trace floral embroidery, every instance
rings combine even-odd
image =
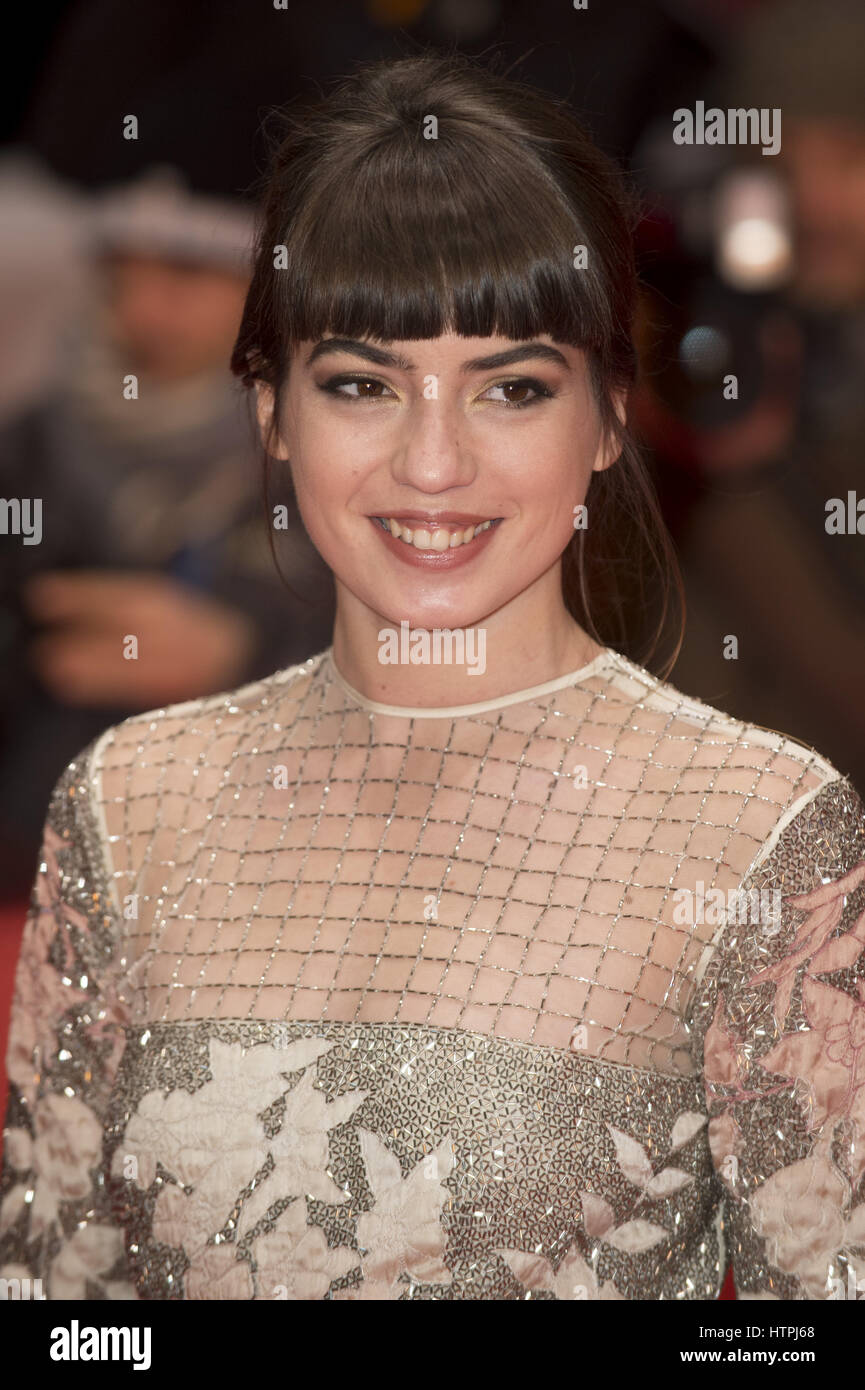
[[[449,1195],[441,1180],[453,1171],[453,1144],[446,1139],[403,1179],[399,1163],[375,1134],[359,1128],[358,1137],[374,1199],[374,1210],[357,1215],[359,1252],[343,1247],[329,1248],[321,1229],[307,1224],[305,1196],[343,1205],[350,1200],[328,1173],[328,1132],[345,1121],[364,1100],[366,1092],[354,1092],[330,1101],[314,1085],[313,1063],[332,1048],[332,1043],[309,1037],[280,1050],[210,1040],[210,1079],[198,1091],[149,1092],[143,1097],[112,1162],[112,1171],[120,1176],[131,1154],[137,1159],[136,1185],[147,1190],[157,1177],[157,1162],[172,1179],[157,1196],[153,1225],[154,1240],[184,1252],[190,1263],[186,1276],[187,1297],[205,1299],[294,1296],[302,1287],[304,1297],[325,1296],[332,1281],[361,1266],[363,1283],[335,1291],[339,1299],[390,1299],[405,1296],[408,1281],[449,1283],[453,1277],[444,1262],[445,1237],[440,1212]],[[279,1101],[283,1115],[278,1133],[266,1139],[261,1115]],[[302,1069],[304,1074],[290,1090],[287,1075]],[[237,1194],[233,1209],[226,1211],[226,1190]]]
[[[818,1130],[831,1118],[838,1120],[849,1117],[857,1124],[860,1134],[865,1135],[865,979],[858,982],[859,999],[854,999],[842,991],[805,977],[802,989],[803,1010],[809,1028],[786,1036],[760,1059],[760,1065],[769,1071],[808,1081],[810,1088],[807,1110],[809,1130]],[[856,1182],[865,1168],[865,1145],[861,1145],[853,1177]]]
[[[773,1010],[779,1029],[789,1018],[795,987],[801,971],[801,1015],[807,1026],[787,1032],[754,1062],[766,1073],[789,1079],[773,1086],[749,1077],[751,1044],[738,1038],[727,1024],[724,994],[718,996],[712,1022],[706,1034],[704,1076],[709,1100],[724,1108],[710,1119],[709,1138],[713,1161],[730,1194],[742,1197],[738,1160],[747,1147],[734,1112],[736,1105],[795,1087],[807,1132],[818,1136],[809,1155],[781,1167],[747,1195],[747,1205],[755,1231],[765,1239],[768,1259],[781,1271],[799,1278],[810,1298],[829,1298],[832,1268],[842,1254],[849,1259],[853,1248],[865,1245],[865,1203],[852,1206],[854,1192],[865,1169],[865,979],[856,980],[854,996],[816,977],[855,966],[865,946],[865,911],[857,916],[848,930],[835,937],[848,896],[865,881],[865,860],[835,881],[785,899],[786,905],[806,913],[784,958],[748,976],[747,985],[775,984]],[[843,1147],[848,1174],[841,1171],[831,1157],[837,1130],[847,1124],[853,1129]]]
[[[578,1252],[576,1246],[572,1245],[555,1273],[546,1259],[528,1252],[509,1250],[499,1251],[521,1284],[529,1291],[550,1291],[560,1300],[586,1299],[609,1301],[624,1301],[624,1297],[616,1288],[613,1280],[607,1280],[600,1286],[594,1272]]]
[[[102,1127],[95,1113],[79,1098],[49,1093],[36,1102],[33,1108],[35,1140],[24,1129],[9,1129],[6,1136],[6,1152],[10,1166],[23,1175],[36,1169],[41,1180],[33,1185],[26,1177],[8,1190],[2,1209],[3,1225],[14,1223],[24,1210],[29,1210],[30,1238],[53,1236],[61,1217],[60,1204],[79,1201],[92,1193],[91,1170],[99,1166],[102,1155]],[[83,1224],[68,1237],[50,1267],[50,1285],[52,1298],[81,1299],[88,1297],[88,1285],[100,1288],[104,1297],[115,1299],[137,1299],[137,1293],[131,1283],[104,1278],[125,1252],[121,1231],[103,1224]],[[18,1277],[7,1264],[0,1273],[3,1278]]]
[[[29,1205],[31,1237],[44,1235],[59,1217],[59,1203],[78,1200],[90,1195],[92,1184],[90,1171],[102,1161],[102,1128],[95,1113],[79,1098],[48,1093],[33,1106],[35,1140],[23,1129],[8,1130],[9,1158],[15,1170],[25,1173],[35,1168],[41,1175]],[[3,1209],[3,1221],[14,1221],[24,1208],[29,1184],[25,1181],[13,1187],[7,1195]]]
[[[549,1261],[531,1252],[498,1249],[518,1279],[529,1292],[542,1290],[551,1292],[561,1299],[623,1299],[611,1279],[599,1285],[596,1273],[572,1245],[556,1272]],[[643,1218],[635,1218],[618,1225],[612,1205],[596,1193],[580,1191],[583,1225],[588,1236],[616,1249],[634,1254],[649,1250],[670,1239],[670,1233],[662,1226]],[[643,1144],[608,1122],[606,1127],[614,1143],[619,1171],[641,1191],[637,1203],[671,1196],[685,1185],[694,1181],[693,1175],[670,1165],[655,1173]],[[707,1116],[698,1112],[686,1111],[677,1117],[671,1130],[670,1153],[686,1145],[706,1124]]]
[[[445,1237],[440,1216],[442,1205],[450,1195],[439,1179],[450,1175],[453,1167],[452,1142],[446,1139],[403,1179],[398,1161],[373,1133],[359,1130],[360,1145],[375,1203],[372,1211],[364,1213],[358,1218],[358,1242],[366,1251],[362,1262],[364,1282],[359,1289],[351,1288],[334,1292],[334,1299],[398,1299],[407,1293],[406,1276],[423,1283],[450,1282],[453,1277],[444,1262]]]
[[[865,1242],[865,1203],[850,1210],[850,1186],[827,1155],[827,1142],[823,1139],[807,1158],[781,1168],[761,1185],[750,1199],[749,1207],[756,1231],[766,1238],[769,1258],[781,1271],[798,1276],[812,1299],[827,1299],[830,1289],[827,1272],[840,1253]]]
[[[113,1227],[97,1224],[87,1224],[73,1232],[51,1265],[51,1283],[52,1297],[58,1299],[83,1300],[89,1296],[88,1285],[96,1285],[106,1299],[136,1301],[138,1296],[134,1286],[127,1281],[109,1280],[105,1276],[125,1253],[122,1232]]]
[[[811,962],[807,974],[829,973],[855,964],[865,945],[865,910],[855,921],[849,931],[830,941],[828,939],[841,923],[843,908],[847,897],[865,881],[865,860],[836,881],[828,883],[808,892],[788,897],[784,901],[792,907],[807,912],[794,937],[793,949],[774,965],[756,972],[747,983],[754,984],[769,980],[777,984],[774,1008],[779,1027],[783,1027],[789,1011],[793,989],[801,963]]]
[[[311,1065],[333,1045],[311,1037],[277,1050],[264,1046],[249,1047],[210,1040],[210,1079],[197,1091],[150,1092],[143,1097],[112,1160],[112,1173],[122,1175],[128,1156],[136,1158],[136,1185],[148,1190],[157,1175],[157,1160],[174,1181],[164,1186],[157,1199],[153,1223],[154,1240],[184,1251],[191,1265],[186,1277],[189,1298],[251,1298],[255,1282],[248,1263],[262,1241],[268,1282],[285,1286],[287,1267],[283,1262],[274,1277],[274,1263],[282,1259],[299,1216],[294,1212],[278,1239],[267,1240],[258,1228],[280,1208],[306,1194],[328,1202],[346,1202],[346,1195],[328,1174],[328,1131],[345,1121],[366,1097],[364,1092],[351,1093],[330,1102],[315,1086]],[[279,1101],[283,1108],[282,1124],[276,1134],[267,1139],[261,1114]],[[304,1069],[304,1076],[290,1089],[288,1074]],[[339,1258],[327,1282],[345,1272]],[[236,1194],[232,1205],[225,1194]]]
[[[280,1217],[275,1230],[257,1237],[254,1247],[258,1288],[274,1298],[305,1299],[320,1299],[325,1296],[332,1281],[350,1272],[358,1263],[357,1252],[346,1247],[329,1248],[324,1232],[320,1227],[307,1224],[307,1210],[305,1201],[300,1199],[293,1202]]]
[[[641,1253],[669,1239],[671,1234],[663,1227],[643,1218],[636,1218],[617,1226],[611,1205],[594,1193],[581,1193],[584,1223],[587,1234],[623,1251]],[[634,1138],[608,1123],[606,1127],[615,1144],[617,1164],[623,1175],[641,1191],[637,1203],[670,1196],[686,1184],[694,1181],[694,1176],[674,1167],[664,1167],[655,1175],[646,1149]],[[676,1119],[671,1136],[670,1153],[683,1146],[706,1124],[706,1116],[695,1112],[685,1112]]]

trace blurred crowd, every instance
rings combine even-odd
[[[686,639],[670,678],[682,691],[815,745],[865,790],[865,743],[861,736],[865,659],[865,501],[860,529],[832,535],[825,527],[827,500],[860,496],[865,357],[865,7],[857,0],[722,3],[718,0],[615,0],[580,11],[549,0],[293,0],[286,10],[193,0],[179,7],[158,0],[119,9],[108,0],[80,0],[46,40],[0,162],[0,488],[3,498],[43,499],[41,543],[0,535],[0,896],[14,898],[29,890],[48,792],[65,764],[101,729],[133,712],[234,687],[317,652],[329,643],[333,619],[333,581],[306,536],[283,477],[272,475],[270,501],[290,506],[288,530],[274,534],[279,570],[270,552],[261,458],[247,399],[227,368],[246,288],[256,177],[263,163],[262,115],[355,63],[432,44],[479,54],[501,47],[522,77],[574,102],[599,142],[639,180],[647,212],[638,234],[644,292],[638,328],[643,371],[631,405],[682,560],[688,604]],[[746,146],[675,146],[672,112],[700,100],[722,107],[781,108],[783,133],[777,157]],[[137,115],[138,139],[123,138],[120,112]],[[138,637],[138,660],[116,660],[129,634]]]

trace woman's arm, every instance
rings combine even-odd
[[[104,1117],[124,1042],[124,1009],[115,990],[119,916],[102,862],[100,834],[93,808],[92,765],[98,738],[70,764],[55,786],[48,809],[42,847],[16,973],[7,1058],[9,1097],[4,1138],[0,1215],[0,1278],[7,1279],[7,1296],[83,1299],[92,1297],[136,1298],[135,1290],[123,1277],[123,1236],[112,1220],[105,1154]]]
[[[726,921],[699,1001],[705,1023],[703,1057],[713,1162],[724,1189],[725,1235],[739,1299],[861,1299],[865,1294],[865,807],[846,777],[827,782],[787,823],[773,848],[741,885],[761,892],[760,906],[752,895],[748,925]]]

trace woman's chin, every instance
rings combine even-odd
[[[483,624],[483,619],[473,611],[461,611],[445,613],[438,609],[426,609],[422,607],[407,609],[389,616],[380,616],[379,629],[389,629],[395,632],[423,630],[427,631],[464,630],[476,628]]]

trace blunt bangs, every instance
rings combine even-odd
[[[423,142],[400,131],[370,154],[346,151],[345,169],[299,210],[286,234],[285,268],[275,272],[275,300],[290,340],[316,340],[331,334],[384,341],[430,339],[449,332],[482,338],[497,335],[521,341],[549,334],[554,340],[585,349],[601,351],[608,306],[601,278],[588,249],[588,266],[574,268],[575,247],[587,244],[587,234],[526,151],[504,149],[493,169],[469,139],[453,150],[445,140]]]

